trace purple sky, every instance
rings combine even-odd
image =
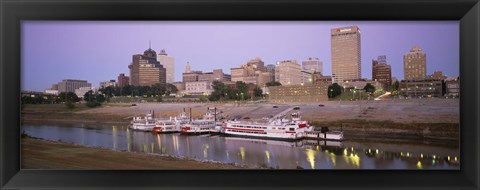
[[[132,59],[132,54],[140,54],[147,49],[151,40],[152,49],[158,52],[162,49],[175,58],[175,80],[180,82],[187,60],[193,70],[210,71],[219,68],[229,75],[231,67],[237,67],[256,57],[260,57],[266,64],[274,64],[279,60],[296,59],[298,63],[309,57],[318,57],[323,63],[323,72],[327,75],[331,75],[330,28],[356,25],[361,29],[362,78],[371,78],[371,60],[376,59],[378,55],[386,55],[388,64],[392,65],[392,75],[403,80],[403,55],[415,45],[419,45],[427,53],[427,76],[437,70],[442,70],[446,76],[459,76],[459,23],[455,21],[365,21],[361,22],[351,21],[337,21],[333,22],[317,21],[313,22],[285,21],[258,21],[254,22],[234,21],[160,21],[156,22],[94,21],[23,21],[22,26],[22,79],[22,90],[42,91],[63,79],[79,79],[86,80],[98,88],[99,82],[117,78],[119,73],[129,74],[128,66]]]

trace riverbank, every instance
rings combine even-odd
[[[114,151],[107,149],[87,147],[76,145],[29,138],[22,138],[21,143],[21,169],[106,169],[110,170],[121,169],[144,169],[148,170],[167,169],[179,170],[204,169],[246,169],[243,167],[231,164],[204,162],[194,160],[190,160],[167,156],[154,155],[142,153]]]
[[[133,116],[141,116],[151,111],[155,111],[155,117],[161,117],[166,118],[179,115],[184,109],[188,112],[190,107],[192,111],[192,118],[200,118],[206,111],[207,107],[216,107],[220,112],[216,118],[231,118],[235,117],[257,119],[273,116],[293,107],[296,106],[302,117],[310,122],[316,127],[327,126],[332,130],[343,130],[346,138],[370,137],[444,140],[458,142],[459,136],[459,99],[399,99],[395,100],[375,101],[331,101],[297,104],[286,104],[235,102],[185,103],[139,103],[134,106],[130,104],[107,104],[97,108],[87,108],[80,105],[73,109],[69,109],[62,105],[25,105],[22,109],[22,121],[83,122],[120,124],[128,125]]]

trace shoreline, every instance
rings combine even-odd
[[[334,131],[343,131],[345,139],[356,138],[373,138],[388,139],[393,138],[397,139],[418,140],[446,141],[455,143],[459,142],[459,123],[396,123],[389,121],[377,121],[355,120],[340,120],[342,121],[330,122],[311,122],[319,131],[322,126],[329,127],[329,130]],[[28,115],[25,115],[20,122],[25,123],[68,123],[103,124],[103,125],[112,124],[129,125],[130,121],[100,120],[91,120],[93,119],[83,120],[74,118],[70,119],[63,117],[62,119],[58,118],[51,118],[47,119],[43,118],[28,118]]]
[[[367,138],[372,137],[405,139],[452,141],[458,143],[460,127],[459,122],[459,100],[453,99],[414,99],[410,100],[364,101],[330,101],[307,104],[292,104],[260,103],[256,104],[227,102],[187,103],[137,103],[135,107],[128,104],[106,104],[100,107],[92,108],[79,104],[73,109],[68,109],[64,104],[42,105],[22,105],[22,123],[30,122],[79,123],[118,124],[128,125],[134,116],[141,116],[151,111],[155,111],[155,117],[166,118],[176,116],[186,108],[192,108],[192,118],[200,118],[205,112],[207,107],[216,107],[221,111],[218,117],[232,118],[237,117],[249,117],[253,119],[258,119],[275,115],[292,108],[292,106],[298,106],[302,117],[318,129],[325,126],[332,130],[343,130],[345,138]]]
[[[153,170],[157,169],[172,170],[189,170],[194,169],[198,170],[219,169],[254,169],[234,163],[225,163],[210,161],[197,160],[190,158],[177,157],[168,155],[163,155],[112,150],[104,148],[84,146],[55,141],[51,141],[27,137],[21,139],[21,168],[24,169],[136,169]],[[58,154],[52,154],[52,152],[58,152]],[[258,170],[263,168],[254,168]],[[145,162],[146,159],[150,162]]]

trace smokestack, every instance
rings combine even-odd
[[[214,107],[215,115],[214,113],[215,118],[214,116],[215,121],[217,121],[216,117],[217,113],[217,109],[218,108]]]
[[[190,115],[189,113],[190,119],[190,123],[192,120],[192,115],[191,111],[192,113],[192,108],[190,108]]]

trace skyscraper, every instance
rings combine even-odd
[[[157,61],[159,61],[162,66],[166,69],[166,82],[171,84],[172,83],[175,81],[174,74],[174,69],[175,61],[174,57],[168,56],[168,55],[164,49],[162,49],[158,55],[157,57]]]
[[[426,72],[426,53],[418,46],[414,46],[411,50],[404,55],[404,80],[421,80],[426,78],[427,77]]]
[[[332,67],[332,74],[335,82],[342,85],[345,80],[360,79],[361,77],[361,40],[360,29],[356,26],[352,26],[348,27],[337,28],[331,29],[331,45]]]
[[[302,65],[303,69],[312,71],[313,72],[318,72],[323,73],[323,64],[320,60],[319,58],[310,58],[312,57],[308,58],[303,61],[302,60]]]
[[[162,84],[166,84],[166,70],[157,60],[157,56],[155,51],[150,48],[145,51],[143,55],[141,54],[137,54],[132,56],[132,62],[129,66],[130,72],[130,85],[139,86],[150,86],[158,83]]]
[[[391,66],[387,64],[386,57],[385,55],[381,55],[380,57],[379,55],[377,60],[372,60],[372,80],[377,81],[383,84],[384,89],[388,89],[392,83],[391,72]]]

